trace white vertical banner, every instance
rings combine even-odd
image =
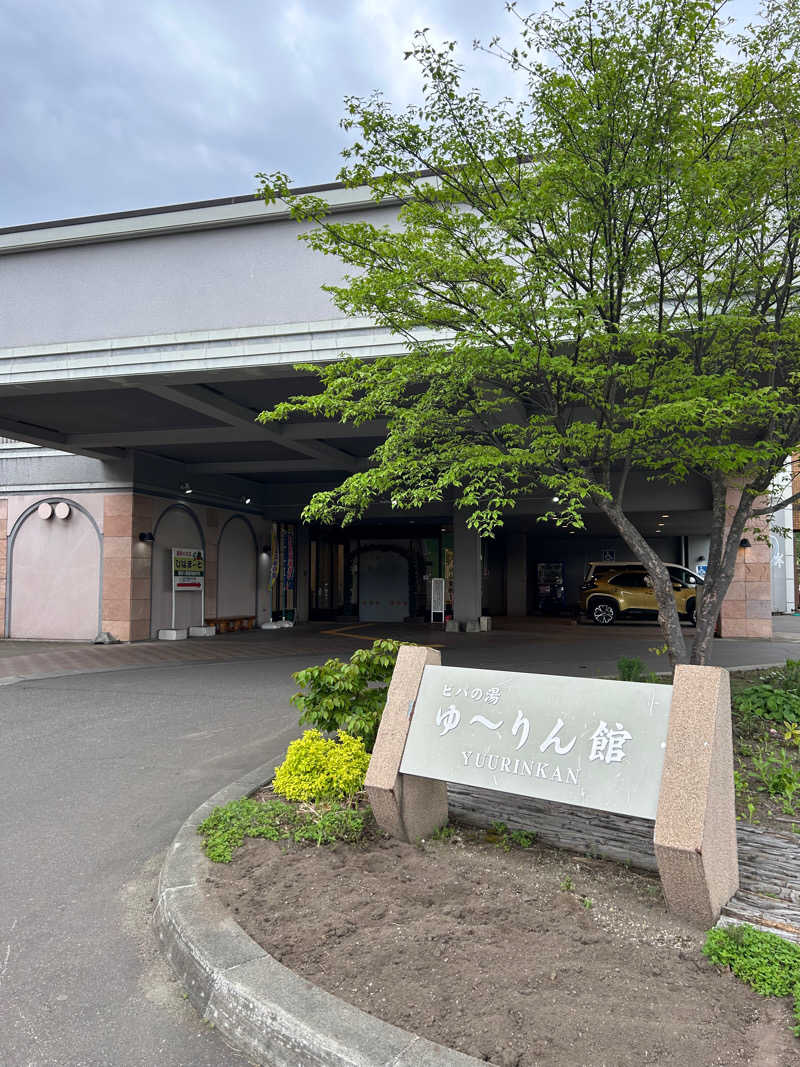
[[[445,578],[431,578],[431,622],[444,622],[445,606]]]

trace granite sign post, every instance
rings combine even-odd
[[[653,820],[656,859],[670,910],[699,923],[712,923],[738,886],[728,673],[718,668],[677,667],[674,686],[447,667],[442,667],[437,651],[408,645],[400,649],[366,783],[376,820],[387,832],[409,841],[428,835],[447,821],[447,782],[456,783]]]

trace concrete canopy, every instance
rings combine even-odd
[[[293,394],[315,388],[314,379],[295,371],[295,363],[324,363],[347,353],[369,358],[402,353],[403,340],[372,324],[340,315],[320,286],[340,280],[339,266],[296,241],[300,229],[279,206],[267,206],[253,196],[43,224],[0,231],[0,254],[5,255],[5,348],[0,349],[0,434],[38,447],[41,462],[67,452],[91,462],[71,467],[71,481],[122,484],[178,496],[181,485],[191,485],[195,498],[242,503],[278,518],[296,517],[315,489],[331,486],[362,466],[386,429],[380,421],[357,429],[337,423],[308,421],[263,426],[254,420],[260,411]],[[703,483],[655,487],[641,478],[631,486],[629,502],[644,533],[653,535],[664,511],[675,534],[706,533],[710,524],[709,496]],[[396,208],[372,203],[364,191],[322,186],[334,209],[396,226]],[[31,452],[5,448],[3,483],[18,485]],[[549,497],[536,493],[510,517],[510,528],[547,509]],[[598,514],[588,519],[592,533],[612,532]],[[40,461],[36,481],[48,480]]]

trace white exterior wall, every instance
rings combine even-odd
[[[13,268],[5,270],[0,328],[3,347],[26,346],[291,323],[343,318],[320,286],[341,280],[342,268],[335,258],[316,253],[297,238],[303,228],[288,219],[262,223],[14,253]],[[375,224],[391,223],[396,217],[395,209],[375,209],[367,216]],[[31,294],[40,294],[35,307],[31,308]]]
[[[795,608],[794,549],[792,506],[775,511],[770,522],[770,571],[772,591],[772,611],[776,613],[791,613]],[[792,482],[791,459],[788,459],[783,471],[777,476],[770,489],[770,496],[777,501],[790,496]]]

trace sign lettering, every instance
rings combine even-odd
[[[426,665],[417,697],[400,768],[402,773],[655,819],[672,694],[672,686]]]
[[[172,548],[173,591],[202,591],[204,583],[205,565],[203,550],[197,549],[186,549]]]

